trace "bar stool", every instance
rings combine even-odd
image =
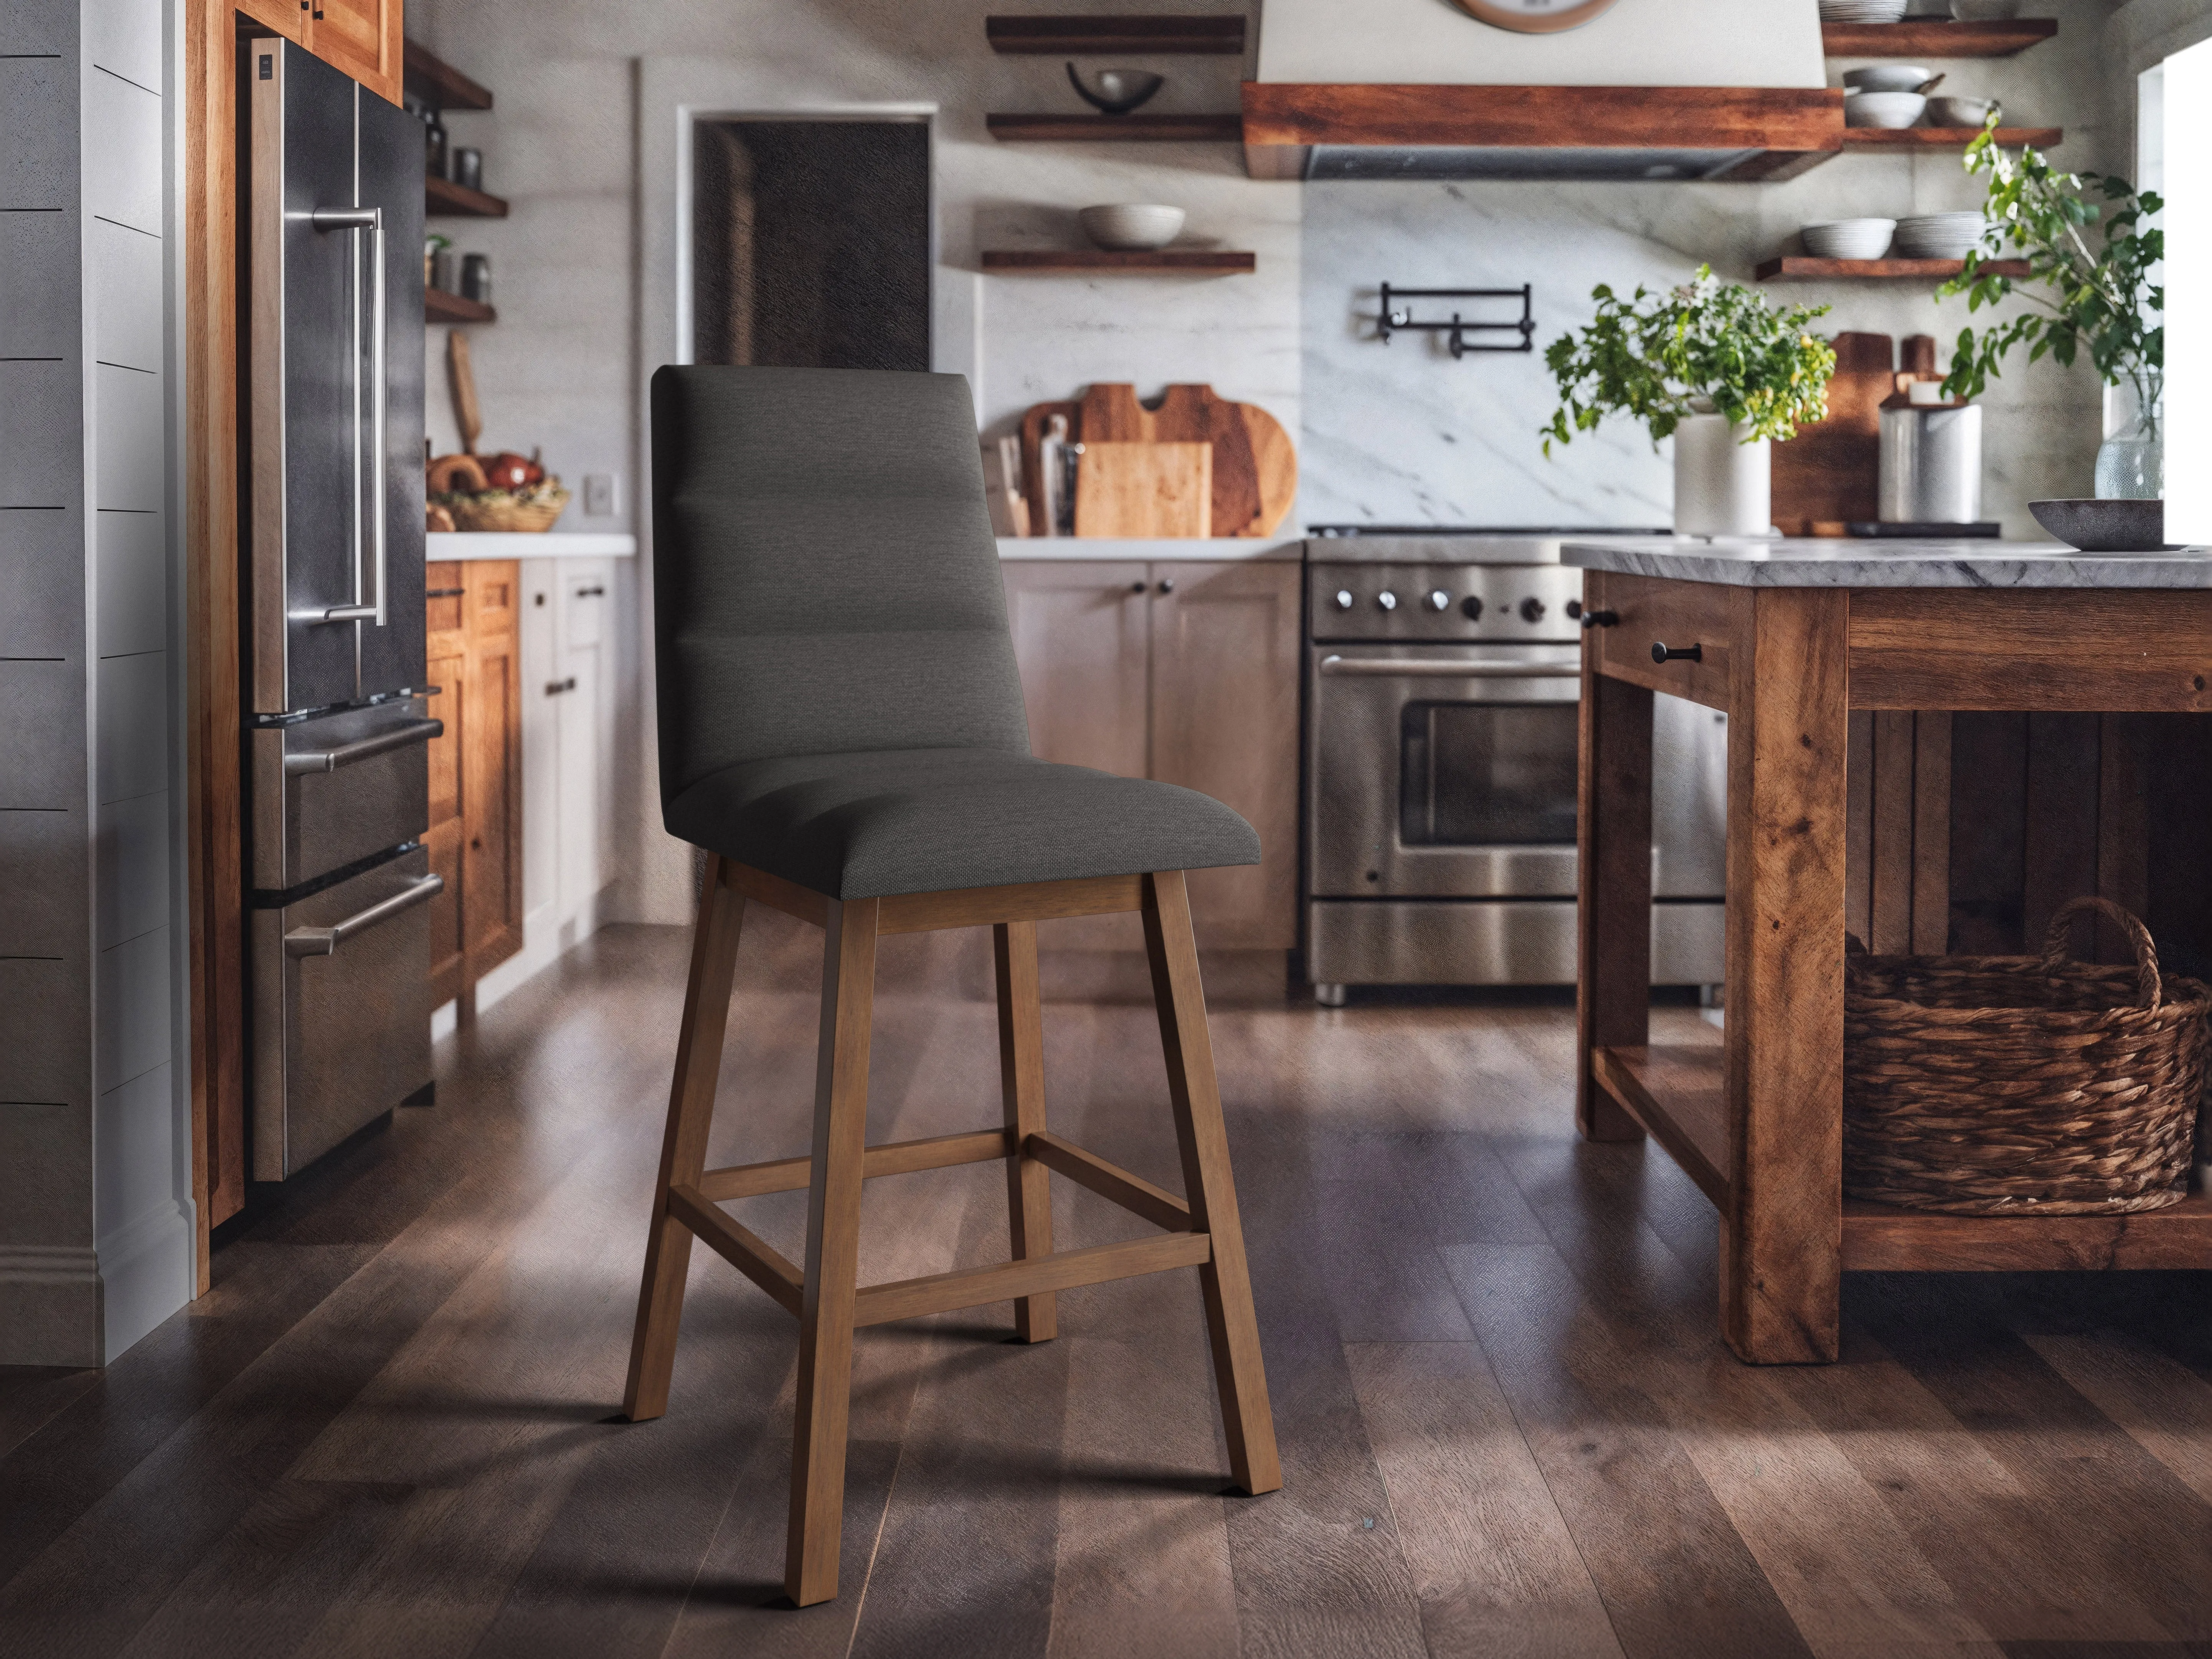
[[[1258,860],[1258,836],[1237,813],[1196,792],[1032,758],[967,386],[961,376],[840,370],[663,367],[652,396],[659,754],[665,827],[708,854],[629,1374],[625,1413],[637,1422],[665,1413],[692,1239],[702,1239],[799,1320],[799,1349],[786,1590],[802,1607],[836,1596],[853,1334],[860,1326],[1012,1300],[1021,1341],[1054,1335],[1056,1291],[1174,1268],[1197,1267],[1234,1483],[1254,1495],[1281,1484],[1182,872]],[[1185,1185],[1181,1199],[1052,1133],[1045,1125],[1036,925],[1040,920],[1129,910],[1142,914]],[[1004,1125],[967,1133],[869,1147],[864,1135],[876,942],[884,934],[987,925],[994,928]],[[808,1158],[708,1170],[704,1161],[744,908],[761,903],[823,929],[824,974],[811,1150]],[[1012,1259],[1002,1264],[892,1283],[857,1285],[860,1199],[866,1178],[993,1160],[1006,1163]],[[1054,1252],[1048,1172],[1094,1190],[1164,1231],[1133,1241]],[[718,1206],[741,1196],[805,1188],[810,1195],[803,1270]]]

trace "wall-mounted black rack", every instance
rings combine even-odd
[[[1445,333],[1450,355],[1456,360],[1471,352],[1532,353],[1535,326],[1532,309],[1532,284],[1515,289],[1394,289],[1387,283],[1381,284],[1377,336],[1386,345],[1395,331]],[[1394,301],[1428,299],[1518,300],[1522,309],[1518,319],[1511,321],[1470,320],[1455,310],[1449,320],[1416,319],[1409,308],[1395,308]],[[1485,337],[1509,333],[1517,337],[1513,343],[1489,343]]]

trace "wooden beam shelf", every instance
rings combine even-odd
[[[1169,249],[1141,252],[1084,250],[985,250],[980,257],[982,270],[1000,274],[1044,274],[1218,275],[1249,273],[1256,269],[1256,256],[1249,252]]]
[[[502,218],[507,216],[510,205],[503,199],[434,175],[426,177],[426,214],[430,216],[466,216]]]
[[[454,325],[488,324],[496,321],[496,312],[492,307],[442,289],[425,288],[426,323]]]
[[[493,107],[494,99],[490,91],[434,55],[411,40],[405,44],[404,60],[404,83],[406,89],[440,111],[452,109],[488,111]]]
[[[1847,1271],[2076,1271],[2212,1268],[2212,1194],[2195,1193],[2168,1208],[2135,1214],[2081,1216],[1947,1214],[1845,1198],[1842,1208],[1842,1267]],[[1595,1079],[1673,1158],[1717,1207],[1728,1194],[1724,1045],[1716,1042],[1599,1048],[1592,1054]]]
[[[987,126],[993,137],[1002,141],[1037,142],[1241,142],[1244,133],[1241,114],[1128,114],[1121,116],[1013,113],[988,113]]]
[[[2013,56],[2056,34],[2058,26],[2056,19],[2042,18],[1974,21],[1919,18],[1888,24],[1823,24],[1824,52],[1829,57],[1914,58],[1991,58]]]
[[[1846,126],[1842,136],[1844,150],[1894,150],[1919,151],[1949,149],[1964,150],[1983,131],[1973,127],[1915,127],[1895,129]],[[2051,149],[2064,141],[2063,128],[1997,128],[1996,142],[2008,148],[2031,145],[2039,149]]]
[[[1245,49],[1246,20],[1243,15],[988,15],[985,21],[987,39],[993,51],[1003,54],[1039,55],[1126,54],[1156,55],[1241,55]]]
[[[1893,258],[1871,260],[1836,259],[1800,255],[1783,255],[1765,260],[1756,267],[1755,276],[1761,281],[1784,280],[1849,279],[1942,281],[1958,275],[1963,269],[1963,260]],[[2031,270],[2027,260],[1988,261],[1982,268],[1986,274],[2023,278]]]

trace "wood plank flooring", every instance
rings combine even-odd
[[[405,1110],[270,1196],[216,1257],[214,1291],[105,1372],[0,1371],[0,1655],[190,1656],[1565,1656],[2212,1655],[2212,1277],[2176,1273],[1849,1277],[1842,1364],[1747,1370],[1717,1340],[1713,1212],[1656,1149],[1572,1138],[1572,1010],[1541,997],[1404,997],[1322,1012],[1224,960],[1213,967],[1214,1032],[1287,1484],[1261,1500],[1228,1497],[1195,1276],[1184,1272],[1062,1294],[1059,1340],[1017,1346],[1005,1306],[860,1333],[840,1601],[799,1613],[780,1602],[796,1327],[720,1260],[697,1251],[668,1416],[641,1426],[617,1420],[685,957],[677,931],[610,929],[440,1048],[438,1105]],[[992,1127],[1000,1113],[988,933],[884,940],[872,1082],[872,1142]],[[1052,1127],[1150,1180],[1180,1187],[1156,1031],[1141,983],[1047,957],[1046,1073]],[[805,1149],[819,969],[815,934],[761,912],[749,917],[711,1163],[785,1158]],[[872,1182],[863,1227],[863,1282],[985,1264],[1007,1249],[1003,1173],[981,1164]],[[1142,1232],[1113,1206],[1055,1178],[1055,1241],[1072,1249]],[[800,1254],[805,1195],[781,1193],[735,1210],[778,1249]],[[1711,1040],[1690,1010],[1663,1010],[1654,1041]]]

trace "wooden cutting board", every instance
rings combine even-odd
[[[1838,364],[1829,386],[1826,418],[1801,426],[1795,439],[1771,447],[1771,521],[1788,536],[1843,535],[1845,522],[1873,520],[1878,517],[1879,406],[1893,391],[1895,348],[1891,337],[1883,334],[1844,332],[1834,338]]]
[[[1021,426],[1025,487],[1033,526],[1043,526],[1036,444],[1046,420],[1054,413],[1069,416],[1071,440],[1081,442],[1203,443],[1212,446],[1209,534],[1224,537],[1260,537],[1273,534],[1289,514],[1297,492],[1297,470],[1294,447],[1279,422],[1259,407],[1222,398],[1207,385],[1188,384],[1168,386],[1158,409],[1146,410],[1127,383],[1097,383],[1079,400],[1039,404],[1026,410]],[[1083,510],[1079,484],[1078,513]]]
[[[1078,538],[1205,538],[1210,534],[1215,447],[1205,442],[1158,442],[1085,440],[1078,464],[1074,532]]]

